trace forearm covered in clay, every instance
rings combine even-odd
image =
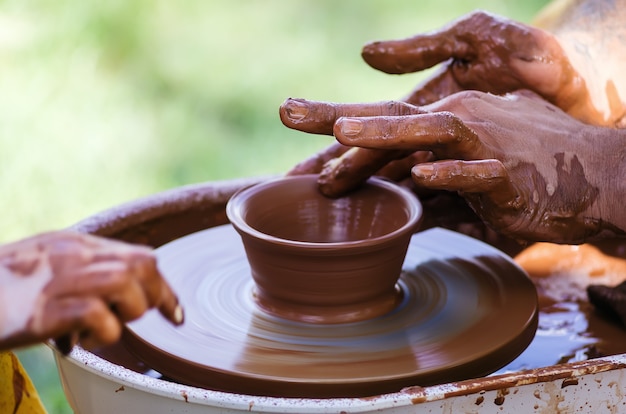
[[[552,222],[555,232],[559,237],[551,240],[566,243],[579,243],[611,237],[622,237],[626,235],[626,212],[623,207],[626,197],[626,130],[613,128],[589,127],[580,130],[575,139],[581,144],[576,151],[569,150],[555,151],[551,157],[552,173],[544,174],[546,185],[537,185],[533,196],[543,200],[544,214],[540,221]],[[542,171],[549,170],[543,165]]]
[[[593,128],[598,136],[599,145],[604,145],[607,151],[598,151],[593,148],[589,148],[590,160],[590,166],[586,169],[588,180],[598,191],[595,202],[591,203],[588,213],[589,220],[596,220],[598,227],[597,238],[626,235],[626,211],[624,207],[626,200],[626,129],[600,128]]]

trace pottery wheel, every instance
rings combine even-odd
[[[401,303],[389,314],[360,322],[322,325],[290,321],[260,311],[254,300],[254,286],[240,237],[229,224],[189,235],[157,249],[160,269],[177,292],[186,312],[185,324],[178,328],[171,325],[154,310],[130,324],[124,340],[127,347],[149,366],[175,381],[206,388],[239,393],[288,397],[341,397],[366,396],[398,391],[406,386],[422,386],[484,376],[504,366],[520,354],[532,340],[537,326],[537,297],[535,287],[527,276],[507,255],[477,240],[444,229],[432,229],[413,236],[398,285],[404,295]]]

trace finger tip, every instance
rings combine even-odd
[[[391,74],[402,74],[407,72],[406,68],[400,65],[402,61],[402,57],[397,50],[395,50],[393,42],[383,42],[379,41],[368,43],[362,48],[361,55],[362,59],[371,67],[380,71]]]
[[[283,101],[279,107],[279,113],[282,114],[287,111],[286,110],[286,109],[291,101],[294,99],[290,97],[289,97]]]
[[[354,141],[358,141],[365,126],[362,120],[357,118],[343,117],[338,118],[333,126],[333,134],[338,141],[342,144],[350,146],[354,145]]]
[[[431,176],[434,172],[434,167],[432,164],[428,164],[424,163],[425,164],[419,164],[412,167],[411,172],[413,176],[419,178],[423,178]]]
[[[419,164],[411,167],[411,177],[414,183],[419,185],[428,187],[433,181],[435,173],[435,167],[431,164]]]
[[[329,198],[338,198],[343,196],[360,186],[369,177],[361,177],[358,173],[356,174],[350,169],[350,162],[343,158],[339,158],[331,160],[325,164],[323,169],[318,178],[318,188],[323,195]]]
[[[363,47],[361,51],[361,55],[363,59],[367,61],[368,58],[374,54],[375,54],[377,45],[380,42],[367,42]]]
[[[301,99],[287,98],[279,108],[279,114],[282,122],[287,126],[298,123],[306,118],[309,113],[309,107],[305,101]]]
[[[171,320],[174,324],[178,326],[183,324],[185,319],[184,315],[184,311],[183,307],[179,304],[177,304],[174,309]]]

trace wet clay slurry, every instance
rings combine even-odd
[[[521,270],[509,259],[494,249],[465,236],[439,229],[423,232],[413,236],[398,286],[404,294],[404,299],[393,311],[380,317],[359,322],[340,324],[314,324],[291,321],[268,314],[257,307],[254,300],[254,285],[240,239],[232,227],[227,225],[203,231],[177,240],[158,249],[159,264],[170,283],[177,287],[181,302],[186,304],[186,322],[181,328],[172,328],[153,312],[130,326],[125,344],[150,367],[179,382],[243,394],[304,397],[366,396],[397,391],[406,386],[434,384],[486,375],[507,364],[526,348],[535,332],[537,299],[534,286]]]
[[[516,262],[526,270],[536,285],[540,300],[540,312],[537,336],[522,356],[505,369],[517,370],[529,367],[539,367],[564,362],[573,362],[598,357],[626,353],[626,330],[622,322],[595,308],[588,300],[586,290],[589,285],[616,286],[622,282],[626,273],[626,245],[622,239],[604,241],[596,245],[560,245],[545,243],[536,243],[523,251],[515,257]]]
[[[421,205],[414,195],[392,183],[374,178],[344,197],[333,199],[323,196],[318,190],[317,175],[302,175],[270,181],[239,192],[229,201],[226,211],[233,225],[241,236],[256,287],[255,299],[264,310],[275,315],[294,320],[315,323],[344,323],[367,319],[389,312],[402,300],[402,293],[396,286],[410,239],[421,219]]]

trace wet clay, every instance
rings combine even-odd
[[[254,298],[265,311],[288,319],[316,323],[345,323],[371,318],[393,310],[402,299],[402,293],[396,286],[410,239],[421,219],[421,206],[414,195],[392,183],[373,178],[356,190],[341,198],[329,199],[318,192],[317,175],[303,175],[273,180],[238,192],[227,204],[227,215],[241,236],[256,287]]]
[[[256,306],[254,298],[255,289],[241,241],[231,226],[222,226],[181,238],[157,250],[160,266],[170,283],[177,287],[181,302],[186,304],[186,322],[181,328],[173,328],[154,312],[129,325],[125,343],[133,353],[155,370],[176,381],[207,388],[247,394],[292,397],[316,397],[365,396],[396,391],[409,385],[426,385],[483,376],[505,365],[522,352],[531,340],[536,328],[536,292],[531,282],[511,260],[494,249],[464,236],[440,229],[419,233],[412,238],[398,287],[403,293],[403,301],[392,311],[379,317],[358,322],[339,324],[315,324],[292,321],[269,314]]]

